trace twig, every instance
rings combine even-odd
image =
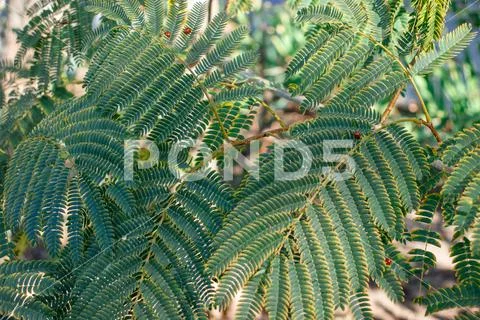
[[[265,101],[261,100],[260,102],[263,107],[270,113],[281,126],[282,128],[287,129],[288,129],[288,126],[281,118]]]
[[[411,122],[415,123],[419,125],[423,125],[429,129],[434,136],[438,143],[442,143],[442,140],[439,133],[435,128],[431,122],[427,122],[426,120],[414,118],[403,118],[398,120],[390,122],[391,123],[380,125],[377,129],[382,129],[392,124],[399,123],[407,122]]]
[[[284,128],[280,128],[266,131],[258,135],[252,136],[243,140],[228,142],[230,145],[237,146],[242,146],[248,144],[252,141],[258,140],[270,136],[272,136],[288,131],[289,127]],[[206,163],[212,159],[214,159],[224,153],[224,150],[227,145],[225,142],[217,150],[212,153],[211,157],[200,162],[187,171],[190,173],[196,172],[202,168]]]
[[[276,135],[285,132],[289,130],[289,126],[288,126],[280,128],[271,130],[270,130],[254,136],[252,136],[243,140],[235,141],[234,141],[230,143],[234,146],[238,146],[247,144],[251,142],[252,141],[258,140],[263,138]]]
[[[208,23],[212,22],[211,21],[212,16],[213,4],[213,0],[209,0],[208,5]]]
[[[249,137],[243,140],[229,142],[230,145],[236,146],[240,146],[248,144],[253,141],[255,141],[266,137],[273,136],[283,133],[287,131],[294,125],[302,122],[300,121],[284,127],[266,131],[260,134]],[[373,132],[376,132],[397,123],[409,122],[414,123],[418,125],[423,125],[430,129],[430,130],[439,143],[441,141],[438,133],[433,126],[422,119],[412,118],[403,118],[398,120],[390,122],[390,123],[377,126]],[[224,150],[227,145],[223,144],[221,147],[212,154],[212,159],[222,154]],[[200,169],[205,165],[205,161],[202,162],[193,167],[189,172],[194,172]]]
[[[428,125],[435,137],[438,142],[441,142],[441,139],[437,131],[433,127],[431,121],[431,117],[424,101],[417,86],[413,77],[409,69],[405,67],[401,61],[386,47],[375,39],[370,35],[362,33],[357,31],[358,34],[363,36],[379,47],[389,56],[397,62],[408,78],[410,82],[421,105],[423,113],[424,113],[426,121]]]
[[[422,120],[422,124],[429,128],[430,130],[439,144],[440,142],[441,144],[442,140],[439,133],[438,132],[434,127],[431,121],[426,121]]]
[[[425,103],[415,82],[411,74],[410,76],[409,74],[409,78],[413,88],[419,100],[424,114],[427,122],[431,124],[431,117],[429,113]]]
[[[390,101],[389,104],[383,113],[381,119],[380,123],[383,124],[385,123],[388,118],[388,117],[393,110],[400,95],[402,90],[403,90],[403,87],[399,87]]]

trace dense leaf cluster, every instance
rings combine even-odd
[[[420,277],[436,263],[427,246],[440,246],[440,235],[430,230],[434,213],[441,208],[446,225],[454,225],[456,243],[452,249],[458,283],[417,298],[431,312],[454,307],[476,307],[480,299],[480,125],[466,129],[433,150],[420,145],[399,122],[390,122],[373,108],[399,93],[415,75],[425,75],[464,48],[474,36],[466,25],[444,35],[443,28],[448,1],[413,1],[414,11],[408,15],[401,1],[325,1],[299,9],[297,22],[309,25],[306,44],[292,59],[285,72],[286,88],[301,101],[301,110],[316,113],[314,118],[276,131],[292,142],[300,142],[310,150],[312,165],[307,175],[292,181],[275,181],[275,146],[259,156],[259,179],[246,173],[239,187],[229,186],[207,158],[186,149],[173,169],[167,155],[174,143],[190,139],[201,139],[221,161],[224,139],[240,147],[261,101],[262,87],[237,75],[255,64],[256,52],[239,50],[248,28],[227,26],[231,17],[222,11],[207,21],[208,9],[205,3],[196,3],[187,10],[187,1],[137,0],[55,0],[52,5],[40,0],[30,9],[31,21],[19,35],[22,46],[15,65],[2,64],[2,74],[11,72],[36,79],[29,91],[18,98],[11,94],[2,102],[0,150],[14,150],[0,166],[0,254],[5,260],[0,266],[0,314],[8,318],[37,319],[207,319],[209,309],[226,309],[241,291],[235,319],[252,319],[264,308],[272,319],[333,319],[335,310],[348,306],[357,319],[373,318],[368,297],[369,280],[373,280],[394,302],[404,301],[403,283],[414,277]],[[132,182],[124,180],[125,141],[143,139],[156,142],[160,159],[153,167],[135,171]],[[72,62],[88,64],[84,96],[73,98],[57,97],[63,72]],[[332,140],[354,141],[335,168],[350,174],[341,181],[326,170],[325,143]],[[32,245],[44,243],[50,259],[39,261],[21,261],[13,248],[22,236]],[[283,160],[287,169],[294,171],[303,163],[297,152],[286,149]],[[31,70],[21,70],[21,58],[31,48],[36,54]],[[395,243],[417,242],[423,247],[401,255]],[[206,166],[206,178],[196,181],[180,178],[194,173]],[[407,214],[414,212],[418,227],[410,230],[405,223]],[[101,16],[101,24],[94,29],[90,27],[93,16]],[[248,1],[241,1],[230,7],[250,8]],[[426,119],[413,121],[433,128],[426,112]],[[407,14],[410,20],[398,29],[399,22]],[[473,314],[465,312],[458,319],[471,319]],[[132,153],[141,158],[141,144]],[[355,166],[348,167],[345,159],[353,159]],[[40,120],[30,116],[38,109]],[[14,141],[2,137],[11,134]]]

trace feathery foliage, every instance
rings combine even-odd
[[[381,44],[390,41],[387,30],[391,27],[384,20],[389,14],[384,4],[378,4],[367,1],[340,1],[329,3],[325,5],[313,5],[299,10],[297,20],[301,22],[312,21],[316,26],[308,36],[306,46],[299,51],[290,63],[287,69],[291,92],[297,95],[304,95],[305,99],[301,106],[303,110],[311,110],[326,105],[340,106],[347,105],[358,107],[370,107],[375,103],[389,96],[406,81],[406,75],[400,62],[390,55],[390,51]]]
[[[69,73],[73,73],[78,66],[88,53],[94,39],[106,31],[104,27],[96,29],[92,28],[92,14],[86,11],[87,0],[80,0],[67,1],[63,0],[48,1],[36,0],[27,10],[29,21],[23,29],[18,32],[18,39],[21,45],[15,60],[17,65],[22,65],[26,54],[32,49],[34,53],[34,62],[30,71],[31,77],[35,77],[39,81],[38,90],[47,91],[62,85],[62,78],[65,74],[65,69]]]
[[[229,14],[250,8],[250,1],[230,1],[225,12],[212,15],[206,4],[158,0],[56,1],[52,4],[39,0],[28,13],[33,17],[19,36],[21,45],[16,68],[2,67],[1,80],[8,71],[25,77],[19,63],[30,47],[35,51],[30,75],[39,81],[24,94],[12,93],[2,106],[0,151],[8,156],[0,164],[0,256],[6,261],[0,264],[0,315],[21,319],[208,319],[211,308],[226,309],[241,291],[235,319],[252,319],[265,309],[271,319],[334,319],[336,309],[348,307],[356,319],[374,318],[367,293],[371,279],[396,303],[405,300],[402,283],[423,274],[436,263],[428,245],[439,246],[439,235],[430,229],[435,211],[440,207],[448,224],[455,226],[457,243],[452,250],[458,282],[454,287],[431,292],[418,300],[430,313],[458,305],[473,307],[478,303],[478,257],[480,253],[479,182],[479,125],[465,130],[430,154],[400,123],[389,122],[373,108],[403,89],[413,74],[425,74],[457,54],[473,37],[465,25],[441,38],[448,2],[417,1],[407,30],[397,31],[395,26],[402,4],[363,0],[329,1],[304,6],[295,3],[298,24],[312,23],[306,33],[307,42],[292,58],[285,72],[286,87],[301,103],[301,111],[315,111],[314,118],[253,137],[245,137],[262,102],[263,88],[239,73],[255,64],[257,52],[240,50],[249,30],[245,26],[231,27]],[[212,160],[223,163],[228,143],[241,151],[248,142],[270,135],[283,137],[258,156],[258,175],[247,173],[238,187],[227,184]],[[65,64],[81,61],[89,68],[83,80],[85,94],[75,98],[57,98]],[[31,245],[44,244],[50,257],[44,261],[20,261],[13,250],[20,235]],[[426,245],[403,256],[394,244],[409,241]],[[415,212],[419,228],[408,230],[405,221],[409,212]],[[408,41],[411,34],[408,54],[396,49],[399,41]],[[432,162],[441,163],[440,178],[432,176]],[[416,64],[405,64],[405,56],[418,53]],[[427,118],[414,121],[434,127]],[[200,152],[208,147],[212,159]],[[172,149],[178,151],[174,162],[170,156]],[[92,29],[92,18],[100,23]],[[440,189],[425,188],[438,183]],[[292,180],[292,173],[304,173]],[[280,160],[285,171],[277,170]]]
[[[451,253],[455,266],[456,276],[458,283],[452,287],[448,288],[442,288],[418,299],[419,303],[423,304],[427,306],[427,313],[432,313],[441,310],[452,308],[456,308],[479,307],[479,292],[478,288],[479,282],[478,274],[480,270],[480,260],[472,256],[471,244],[467,237],[464,241],[456,243],[452,248]]]
[[[479,194],[480,190],[479,185],[480,168],[479,164],[480,148],[480,127],[477,123],[476,125],[459,133],[450,141],[445,143],[446,147],[443,149],[442,158],[444,165],[451,167],[452,171],[449,175],[442,189],[442,193],[444,198],[444,207],[450,206],[455,208],[453,215],[447,216],[447,220],[454,224],[456,228],[457,237],[472,229],[472,251],[476,256],[480,256],[480,238],[479,207],[480,201]],[[444,212],[450,212],[448,209]]]
[[[471,41],[475,37],[475,33],[471,32],[471,26],[467,25],[462,25],[439,39],[438,43],[435,43],[434,47],[432,50],[422,53],[418,58],[412,71],[415,74],[428,74],[435,68],[441,66],[448,60],[459,54]]]

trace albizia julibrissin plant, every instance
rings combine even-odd
[[[271,319],[333,319],[335,309],[349,307],[356,319],[373,319],[368,297],[369,280],[373,280],[394,302],[404,301],[403,283],[414,277],[421,278],[436,262],[428,247],[439,246],[441,236],[431,229],[433,214],[440,209],[446,225],[455,227],[455,243],[451,249],[457,281],[453,287],[436,290],[427,287],[428,295],[416,298],[430,313],[447,308],[462,307],[459,319],[474,319],[480,315],[473,313],[480,300],[480,124],[464,130],[448,141],[441,140],[412,77],[427,74],[464,49],[474,36],[468,24],[447,32],[443,27],[449,1],[412,1],[408,7],[401,1],[347,0],[293,4],[299,26],[306,26],[306,45],[298,50],[285,71],[285,89],[301,103],[300,110],[316,115],[309,121],[287,125],[275,114],[282,127],[253,137],[244,137],[262,100],[263,87],[241,72],[255,65],[257,52],[239,50],[249,30],[244,26],[229,27],[233,12],[250,8],[248,1],[229,1],[225,11],[213,16],[205,2],[187,5],[187,1],[137,0],[38,0],[29,10],[30,21],[18,34],[21,47],[15,62],[1,64],[2,81],[9,73],[28,80],[23,91],[10,81],[1,91],[0,236],[0,314],[7,319],[207,319],[212,308],[226,309],[241,291],[235,319],[253,319],[264,308]],[[223,161],[226,143],[238,148],[268,135],[306,145],[311,155],[311,169],[299,179],[276,180],[273,147],[258,157],[258,178],[247,173],[237,188],[223,181],[220,169],[210,165],[213,160]],[[148,141],[157,145],[158,163],[134,170],[132,179],[125,179],[125,143],[128,139]],[[352,141],[333,169],[345,169],[347,158],[356,164],[348,179],[332,179],[331,171],[325,171],[325,141]],[[400,93],[412,84],[423,107],[423,117],[391,120],[390,114]],[[89,67],[83,81],[85,95],[71,99],[62,88],[67,76],[78,63]],[[44,244],[50,258],[37,261],[21,261],[15,247],[21,239],[31,245]],[[173,145],[191,139],[200,141],[212,151],[213,159],[194,154],[195,145],[179,153],[174,166],[168,156]],[[433,148],[422,147],[403,125],[409,121],[428,129],[439,143]],[[297,151],[286,149],[282,157],[285,167],[294,172],[303,162]],[[402,255],[395,245],[414,241],[419,248]],[[413,212],[419,227],[412,230],[406,227],[406,214]],[[203,169],[204,179],[184,179]],[[135,160],[149,153],[139,144]],[[33,62],[23,64],[28,52],[33,52]],[[381,114],[373,106],[388,104]],[[102,18],[92,30],[94,16]]]

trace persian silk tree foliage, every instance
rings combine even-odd
[[[357,319],[373,318],[368,297],[369,281],[373,280],[395,303],[404,301],[403,283],[414,277],[421,278],[436,262],[428,246],[439,246],[440,235],[430,229],[434,213],[441,209],[446,225],[454,226],[456,233],[452,252],[458,284],[435,291],[427,285],[428,295],[416,299],[431,312],[454,307],[463,307],[460,320],[476,317],[469,309],[480,302],[479,272],[480,244],[480,126],[469,128],[443,143],[423,104],[424,118],[388,119],[396,100],[415,75],[424,75],[459,53],[474,36],[466,24],[452,31],[442,30],[449,1],[414,1],[411,8],[398,1],[322,1],[303,7],[293,3],[299,27],[305,27],[307,41],[285,68],[286,90],[301,102],[300,110],[315,113],[311,120],[286,126],[280,118],[281,128],[252,137],[244,137],[262,100],[263,88],[239,73],[256,64],[256,51],[242,51],[241,43],[248,34],[247,26],[236,26],[228,13],[211,14],[206,3],[155,0],[61,1],[38,1],[29,12],[31,20],[19,34],[21,49],[15,64],[2,64],[2,80],[7,72],[32,79],[28,92],[2,100],[0,147],[9,160],[0,164],[1,217],[0,230],[0,315],[15,319],[104,319],[121,318],[156,319],[207,319],[212,308],[226,309],[240,293],[235,319],[252,319],[264,309],[271,319],[334,319],[335,309],[348,307]],[[236,188],[223,181],[221,170],[188,143],[172,162],[171,150],[179,142],[200,140],[221,163],[228,143],[238,148],[269,135],[277,135],[279,141],[258,157],[258,176],[248,172]],[[74,98],[59,97],[59,89],[72,67],[80,62],[89,68],[83,80],[85,95]],[[311,166],[300,178],[287,180],[276,179],[277,149],[283,139],[288,141],[281,158],[286,171],[296,172],[304,162],[297,146],[307,150]],[[15,248],[20,239],[45,246],[50,258],[39,261],[21,261]],[[431,130],[440,145],[432,149],[421,146],[401,124],[411,121]],[[333,157],[326,147],[332,141],[343,141],[341,157]],[[401,255],[395,244],[413,242],[423,247]],[[146,168],[139,165],[151,156],[150,144],[155,143],[158,159]],[[29,49],[36,54],[27,71],[21,60]],[[419,228],[411,230],[406,225],[406,215],[413,212]],[[248,1],[230,1],[229,8],[250,8]],[[134,166],[131,178],[126,170],[129,158]],[[388,104],[382,114],[373,107]],[[187,179],[202,171],[203,179]],[[92,19],[99,22],[92,30]]]

